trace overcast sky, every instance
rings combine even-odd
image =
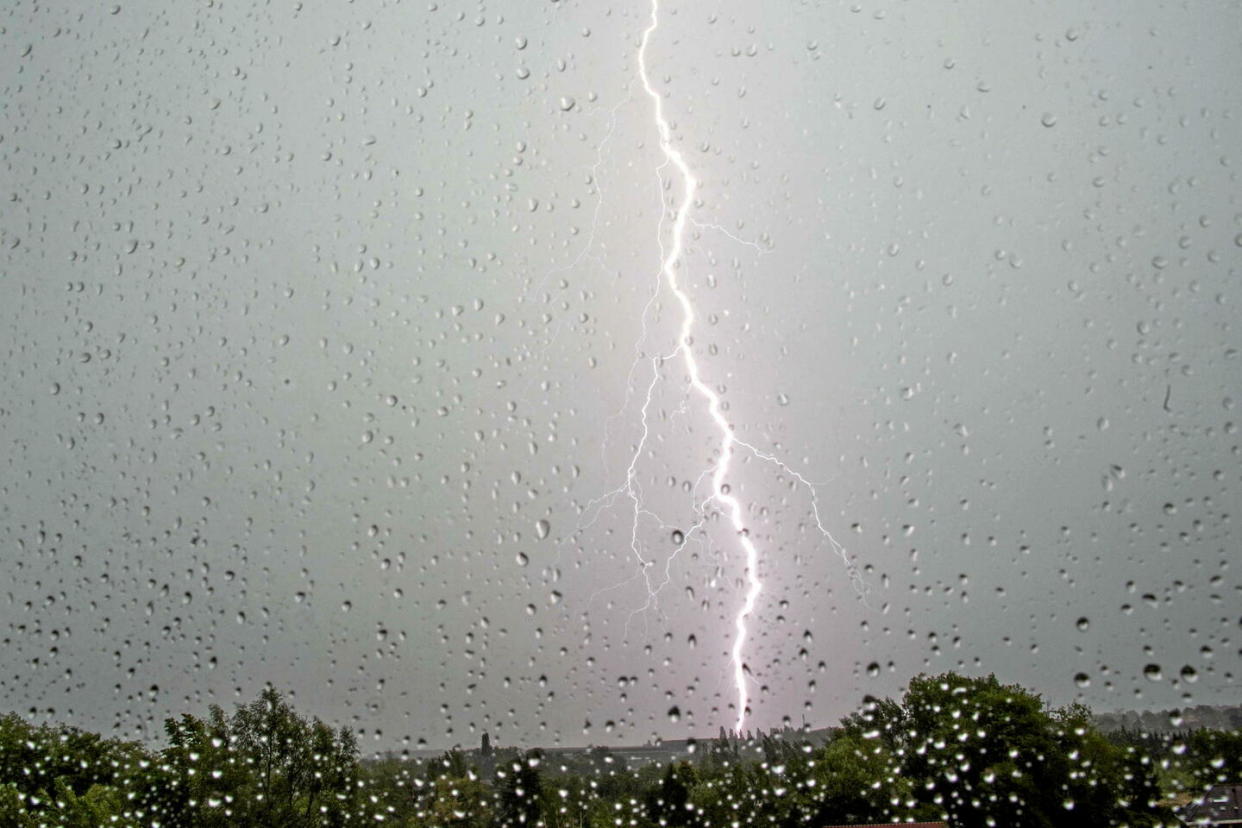
[[[682,312],[657,280],[680,182],[664,161],[636,62],[647,2],[124,3],[14,2],[0,16],[0,372],[0,637],[0,707],[134,737],[156,738],[164,715],[251,700],[266,682],[293,693],[299,710],[364,732],[363,749],[474,744],[485,729],[501,744],[628,744],[658,736],[713,735],[736,718],[728,652],[743,592],[742,550],[716,506],[679,554],[673,534],[693,527],[720,439],[675,359],[652,378],[651,356],[674,350]],[[993,672],[1061,704],[1079,699],[1101,710],[1238,702],[1239,317],[1242,9],[1236,2],[666,2],[646,58],[679,147],[701,184],[679,273],[699,315],[692,349],[738,436],[815,484],[821,517],[867,585],[859,596],[847,565],[815,530],[810,491],[775,465],[739,455],[727,483],[743,503],[765,583],[746,650],[755,727],[832,724],[868,695],[896,694],[919,671]],[[630,546],[633,505],[617,496],[641,435],[640,403],[650,387],[649,436],[633,467],[644,498],[637,548],[669,582],[650,597]]]

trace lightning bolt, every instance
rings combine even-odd
[[[647,48],[660,23],[660,0],[652,0],[650,21],[642,35],[637,61],[640,83],[652,103],[653,119],[664,161],[656,171],[661,210],[657,236],[660,249],[660,273],[641,315],[642,330],[627,385],[626,401],[618,415],[629,408],[637,367],[649,360],[651,373],[639,411],[641,430],[627,467],[623,484],[586,504],[583,511],[595,516],[578,531],[589,529],[602,512],[624,496],[631,504],[630,549],[647,592],[647,602],[630,614],[625,633],[634,617],[657,607],[658,596],[670,580],[672,563],[695,536],[705,533],[708,506],[714,501],[727,516],[745,556],[745,596],[734,617],[734,635],[730,655],[731,671],[736,694],[736,732],[743,732],[750,705],[745,649],[750,633],[748,624],[764,586],[759,576],[759,551],[747,530],[744,507],[726,483],[738,448],[773,466],[809,492],[815,527],[846,567],[855,591],[866,605],[867,586],[859,571],[822,521],[817,487],[778,457],[738,438],[725,416],[720,395],[706,383],[692,347],[696,316],[694,304],[679,282],[687,225],[718,231],[739,244],[754,248],[761,256],[765,251],[757,244],[737,237],[721,226],[697,222],[689,215],[700,185],[681,151],[674,144],[661,96],[651,82],[647,62]],[[655,573],[655,559],[644,554],[640,539],[640,524],[645,518],[668,530],[670,525],[645,504],[637,467],[651,436],[649,413],[663,364],[681,357],[692,391],[701,398],[719,435],[717,460],[700,474],[692,490],[698,518],[681,537],[673,553],[665,561],[659,582]],[[674,350],[644,359],[640,350],[648,335],[647,320],[662,288],[672,292],[683,314]],[[672,240],[665,248],[665,226],[669,209],[664,203],[664,168],[672,166],[681,180],[681,192],[672,209],[673,220],[667,236]],[[710,491],[700,501],[698,493],[705,479],[710,481]],[[632,579],[597,592],[590,599],[629,583]]]
[[[685,229],[698,186],[698,182],[680,150],[673,145],[670,126],[664,114],[662,98],[652,85],[648,72],[646,54],[652,36],[659,26],[659,0],[652,0],[650,23],[643,33],[638,55],[638,66],[642,86],[651,100],[662,153],[677,170],[682,180],[683,192],[676,209],[671,234],[672,242],[661,263],[661,276],[680,304],[683,314],[677,349],[683,358],[691,386],[706,402],[710,417],[720,433],[719,458],[711,476],[712,498],[720,504],[728,515],[745,553],[745,598],[734,619],[735,634],[731,655],[737,700],[737,731],[742,730],[750,706],[743,650],[749,635],[747,620],[752,613],[763,586],[758,574],[759,553],[745,526],[742,505],[725,486],[737,440],[732,427],[723,415],[720,396],[704,382],[690,343],[696,318],[692,302],[679,283],[677,272],[684,246]],[[634,467],[632,462],[628,474],[632,476]]]

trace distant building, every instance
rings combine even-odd
[[[1201,826],[1242,826],[1242,783],[1213,786],[1202,801],[1187,807],[1184,814],[1184,818],[1188,825]]]

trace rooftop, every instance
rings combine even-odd
[[[1207,818],[1209,824],[1227,824],[1242,823],[1242,782],[1213,786],[1202,801],[1191,806],[1186,814],[1189,819],[1200,820]]]

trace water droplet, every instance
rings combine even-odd
[[[1049,128],[1055,126],[1057,122],[1057,118],[1054,114],[1045,112],[1041,117],[1041,123],[1044,127]]]
[[[570,96],[564,96],[560,98],[559,104],[561,111],[569,111],[574,108],[576,102],[574,98]]]
[[[1163,678],[1161,667],[1157,664],[1148,664],[1143,669],[1144,676],[1150,681],[1161,681]]]
[[[1090,678],[1086,673],[1080,672],[1074,676],[1075,684],[1081,688],[1087,688],[1090,684]]]
[[[542,540],[547,538],[550,532],[550,523],[544,519],[539,519],[535,524],[535,529],[537,537]]]
[[[673,530],[671,537],[673,544],[680,547],[684,542],[684,533],[680,530]]]

